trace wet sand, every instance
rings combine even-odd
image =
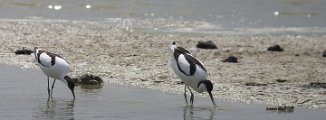
[[[58,53],[65,57],[71,65],[71,76],[78,76],[87,73],[98,75],[104,78],[107,83],[119,85],[134,86],[158,90],[171,93],[183,93],[183,85],[178,84],[179,80],[172,72],[168,65],[169,56],[167,48],[174,40],[181,46],[187,48],[191,48],[195,46],[199,40],[211,40],[218,45],[218,50],[198,50],[195,54],[206,66],[209,73],[209,79],[213,81],[214,85],[214,89],[213,93],[216,98],[229,101],[239,101],[247,103],[260,103],[268,105],[280,105],[284,104],[312,108],[326,108],[325,88],[317,88],[305,87],[312,82],[321,82],[325,81],[326,69],[325,58],[321,58],[321,54],[326,48],[326,36],[320,34],[316,35],[312,34],[288,34],[272,35],[268,32],[258,35],[247,34],[201,33],[181,33],[150,32],[128,26],[123,20],[114,22],[95,22],[64,20],[48,20],[30,19],[26,20],[4,19],[0,21],[0,39],[1,45],[0,63],[18,66],[25,68],[36,68],[33,62],[32,56],[21,56],[13,55],[14,51],[23,47],[30,49],[36,46]],[[266,51],[267,47],[275,44],[279,44],[286,50],[283,52],[270,52]],[[240,62],[235,64],[221,62],[221,60],[231,55],[238,57]],[[268,85],[266,86],[245,86],[249,82],[255,82]],[[277,79],[287,80],[283,83],[276,82]],[[207,97],[206,93],[203,96]]]
[[[275,118],[280,118],[284,120],[301,120],[308,119],[321,120],[325,118],[324,110],[311,110],[303,108],[296,108],[294,112],[290,113],[266,112],[264,105],[254,104],[247,104],[235,102],[227,102],[217,99],[217,104],[221,109],[213,109],[210,100],[206,97],[195,97],[195,107],[185,107],[183,96],[178,94],[163,93],[157,90],[151,90],[142,88],[121,86],[112,84],[105,84],[101,89],[85,89],[80,86],[75,86],[76,100],[72,102],[72,97],[70,91],[62,82],[58,82],[55,87],[52,100],[47,102],[47,82],[45,77],[39,69],[23,69],[16,67],[5,65],[0,65],[0,79],[2,84],[0,87],[0,103],[1,107],[0,112],[1,119],[78,119],[110,119],[123,120],[146,119],[155,119],[159,120],[172,119],[196,119],[203,120],[226,119],[241,119],[246,120],[259,119],[263,118],[267,120],[275,120]]]

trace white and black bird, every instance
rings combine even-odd
[[[37,64],[41,69],[44,74],[47,75],[48,81],[48,101],[52,96],[52,95],[54,88],[55,83],[57,79],[61,81],[68,86],[68,87],[71,91],[73,96],[74,101],[75,100],[75,96],[74,91],[75,84],[73,80],[67,75],[69,72],[70,67],[68,63],[64,58],[57,54],[49,52],[44,50],[40,50],[39,48],[35,47],[34,50],[34,54]],[[54,80],[52,84],[52,88],[50,89],[49,79],[50,77],[54,79]]]
[[[193,105],[194,99],[194,95],[191,90],[190,87],[199,93],[206,92],[208,93],[214,106],[216,107],[216,104],[213,97],[211,92],[213,89],[213,85],[211,81],[207,79],[207,73],[206,69],[202,63],[197,59],[193,56],[192,56],[190,52],[181,47],[177,47],[175,42],[173,42],[169,49],[171,53],[170,62],[170,66],[173,70],[176,75],[183,81],[185,85],[184,90],[184,95],[186,103],[187,105],[188,103],[187,99],[187,95],[186,93],[188,88],[191,94],[190,100],[191,104],[192,105]]]

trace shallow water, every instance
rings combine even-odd
[[[102,88],[98,89],[84,89],[79,86],[75,88],[76,96],[76,100],[72,102],[72,97],[70,92],[66,86],[59,81],[56,85],[52,101],[47,101],[46,83],[46,78],[39,70],[22,69],[15,67],[4,65],[0,65],[0,79],[1,83],[0,90],[0,119],[86,119],[114,119],[118,120],[139,119],[155,119],[159,120],[172,119],[201,119],[206,120],[221,119],[242,119],[246,120],[259,119],[272,120],[277,119],[292,120],[303,120],[308,119],[321,120],[326,117],[324,110],[312,110],[300,108],[296,108],[293,113],[285,113],[269,112],[265,111],[265,106],[261,105],[237,103],[226,102],[220,101],[216,98],[219,109],[214,109],[211,104],[209,99],[205,97],[195,97],[195,107],[185,107],[182,95],[170,94],[160,92],[141,88],[116,86],[117,85],[104,84]]]
[[[169,28],[175,30],[174,26],[187,26],[187,28],[195,26],[195,28],[208,30],[226,28],[224,29],[237,28],[273,28],[302,27],[315,28],[326,27],[326,13],[325,0],[207,0],[203,1],[193,0],[180,0],[176,1],[172,0],[91,0],[77,0],[73,1],[57,0],[0,0],[0,9],[2,12],[0,18],[20,19],[24,18],[49,19],[63,19],[86,20],[106,21],[117,18],[140,19],[144,21],[139,21],[143,27],[148,27],[155,26],[155,28]],[[182,29],[181,30],[186,31],[189,29]]]
[[[109,23],[108,26],[115,25],[125,28],[128,31],[136,31],[174,33],[210,33],[226,35],[243,34],[255,35],[268,34],[268,35],[279,34],[305,34],[324,35],[326,32],[326,13],[325,0],[207,0],[203,1],[193,0],[179,0],[177,1],[167,0],[79,0],[71,1],[59,0],[0,0],[1,19],[16,19],[43,20],[48,19],[63,20],[92,21]]]

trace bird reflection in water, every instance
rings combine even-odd
[[[53,100],[51,101],[47,101],[40,106],[41,111],[37,116],[37,118],[46,119],[63,119],[74,120],[74,101],[57,101]],[[46,103],[46,107],[45,105]]]
[[[183,116],[184,120],[191,120],[195,119],[206,120],[214,120],[215,110],[218,108],[212,107],[196,107],[186,106],[185,105],[183,113],[184,112]]]
[[[102,85],[80,85],[81,89],[82,92],[85,93],[97,93],[101,92],[102,89],[100,89],[104,86]]]

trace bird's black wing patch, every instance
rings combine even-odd
[[[55,63],[56,57],[63,58],[63,57],[57,54],[49,52],[46,52],[47,55],[51,57],[51,65],[52,67]]]
[[[196,59],[194,57],[188,54],[184,54],[184,55],[186,59],[190,65],[190,72],[189,70],[190,76],[194,75],[194,74],[196,70],[196,65],[194,61]]]
[[[57,54],[49,52],[43,50],[39,50],[37,56],[38,64],[39,62],[42,66],[47,67],[46,65],[42,64],[41,59],[40,61],[40,56],[42,53],[46,53],[46,55],[48,55],[51,59],[51,65],[52,67],[55,63],[56,57],[62,58],[63,60],[63,57]]]
[[[190,76],[194,75],[194,74],[196,70],[196,65],[194,61],[195,57],[194,59],[190,54],[190,52],[181,47],[177,47],[174,52],[174,56],[176,60],[178,67],[179,70],[184,74],[188,76]],[[181,68],[179,64],[179,63],[178,59],[181,54],[184,55],[185,58],[189,64],[190,66],[189,73],[188,75],[185,71],[184,72]]]
[[[200,67],[206,72],[207,72],[203,64],[200,62],[195,58],[191,56],[192,57],[195,64],[199,65],[199,67]]]

